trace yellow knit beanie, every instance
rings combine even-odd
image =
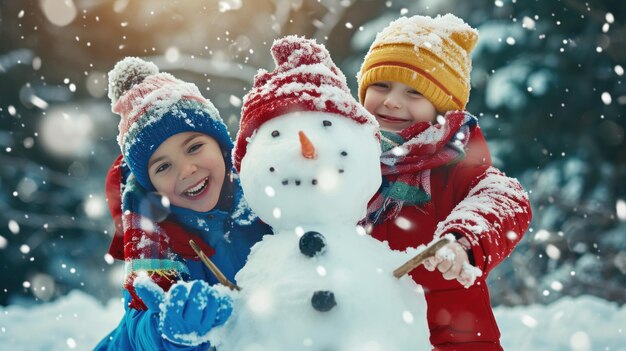
[[[424,16],[402,17],[390,23],[382,32],[378,33],[365,58],[357,77],[360,103],[364,102],[366,90],[372,84],[378,81],[394,81],[402,83],[413,88],[423,95],[434,105],[438,112],[442,113],[452,110],[463,110],[469,99],[471,62],[470,54],[478,38],[478,31],[459,18],[451,14],[434,18]]]

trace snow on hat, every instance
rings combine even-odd
[[[255,77],[253,87],[244,98],[240,126],[233,153],[233,164],[238,172],[247,148],[248,139],[262,124],[271,119],[291,112],[304,111],[313,111],[337,114],[350,118],[361,124],[377,124],[375,118],[360,105],[352,96],[346,82],[346,78],[333,62],[325,46],[313,40],[295,36],[288,36],[274,41],[271,51],[276,67],[272,73],[260,69]]]
[[[140,184],[147,190],[155,190],[148,176],[148,161],[156,149],[168,138],[178,133],[193,131],[204,133],[214,138],[226,154],[231,152],[233,145],[226,127],[213,104],[202,96],[194,84],[182,81],[167,73],[160,73],[156,65],[135,57],[127,57],[117,63],[109,73],[109,88],[108,95],[111,100],[112,111],[120,116],[118,142],[125,160]],[[230,168],[230,159],[225,157],[227,168]]]
[[[365,58],[357,78],[359,86],[359,99],[363,103],[367,87],[378,81],[397,81],[412,87],[423,95],[442,113],[447,111],[464,109],[469,99],[471,62],[470,53],[478,40],[478,31],[459,18],[451,14],[434,18],[424,16],[402,17],[390,23],[382,32],[378,33]]]

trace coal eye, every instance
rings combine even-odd
[[[349,154],[345,151],[342,151],[341,154],[342,156],[346,156]]]
[[[324,120],[323,122],[323,126],[327,127],[332,125],[332,122],[328,121],[329,120]]]
[[[280,134],[280,132],[276,130],[275,130],[271,133],[272,137],[278,137]]]

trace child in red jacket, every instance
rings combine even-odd
[[[414,280],[425,288],[428,307],[428,321],[434,350],[483,351],[502,350],[499,340],[500,334],[491,308],[486,280],[487,274],[510,254],[529,226],[531,215],[529,200],[518,181],[507,177],[492,165],[487,145],[475,117],[464,111],[469,95],[471,62],[470,53],[478,38],[477,31],[455,16],[449,14],[434,18],[419,16],[399,18],[379,33],[366,56],[358,76],[360,102],[378,120],[383,134],[381,164],[384,179],[379,191],[370,202],[366,221],[373,237],[388,242],[392,249],[400,250],[425,244],[450,233],[458,239],[448,244],[433,257],[410,273]],[[483,272],[480,276],[475,275],[476,267]]]

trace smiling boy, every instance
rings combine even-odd
[[[488,148],[476,118],[464,110],[469,97],[471,62],[470,53],[478,38],[478,32],[457,17],[450,14],[433,18],[423,16],[403,17],[393,22],[378,34],[365,58],[358,76],[360,102],[378,119],[382,132],[382,147],[381,166],[384,183],[369,204],[367,220],[371,235],[380,240],[387,241],[392,249],[401,250],[427,244],[447,234],[453,235],[458,239],[437,252],[436,256],[410,273],[413,279],[425,288],[428,308],[427,314],[433,349],[439,351],[501,351],[500,334],[491,308],[486,280],[487,274],[511,253],[529,226],[531,215],[529,200],[518,181],[507,177],[492,165]],[[476,280],[476,267],[483,272]]]
[[[418,122],[435,122],[437,114],[435,106],[424,96],[412,87],[396,81],[377,81],[368,87],[363,104],[366,109],[375,116],[379,123],[381,129],[396,132],[398,132]]]
[[[210,285],[217,283],[216,277],[199,259],[189,244],[190,239],[197,243],[231,282],[244,264],[252,245],[272,230],[260,221],[247,206],[237,177],[232,176],[231,152],[233,145],[226,127],[213,104],[202,96],[194,84],[182,81],[167,73],[159,72],[155,65],[137,58],[129,57],[119,61],[109,75],[109,93],[113,111],[120,116],[118,140],[123,158],[118,158],[107,176],[107,200],[114,219],[122,224],[122,235],[116,235],[109,251],[114,257],[125,261],[124,295],[125,313],[118,327],[100,342],[95,350],[209,350],[208,334],[212,328],[225,322],[232,311],[230,298],[221,294]],[[156,219],[155,212],[166,214]]]
[[[150,180],[158,193],[167,197],[172,205],[191,209],[200,212],[207,212],[214,208],[218,201],[226,173],[225,168],[225,163],[220,146],[216,140],[208,135],[196,132],[183,132],[171,136],[161,144],[150,158],[148,165]]]

